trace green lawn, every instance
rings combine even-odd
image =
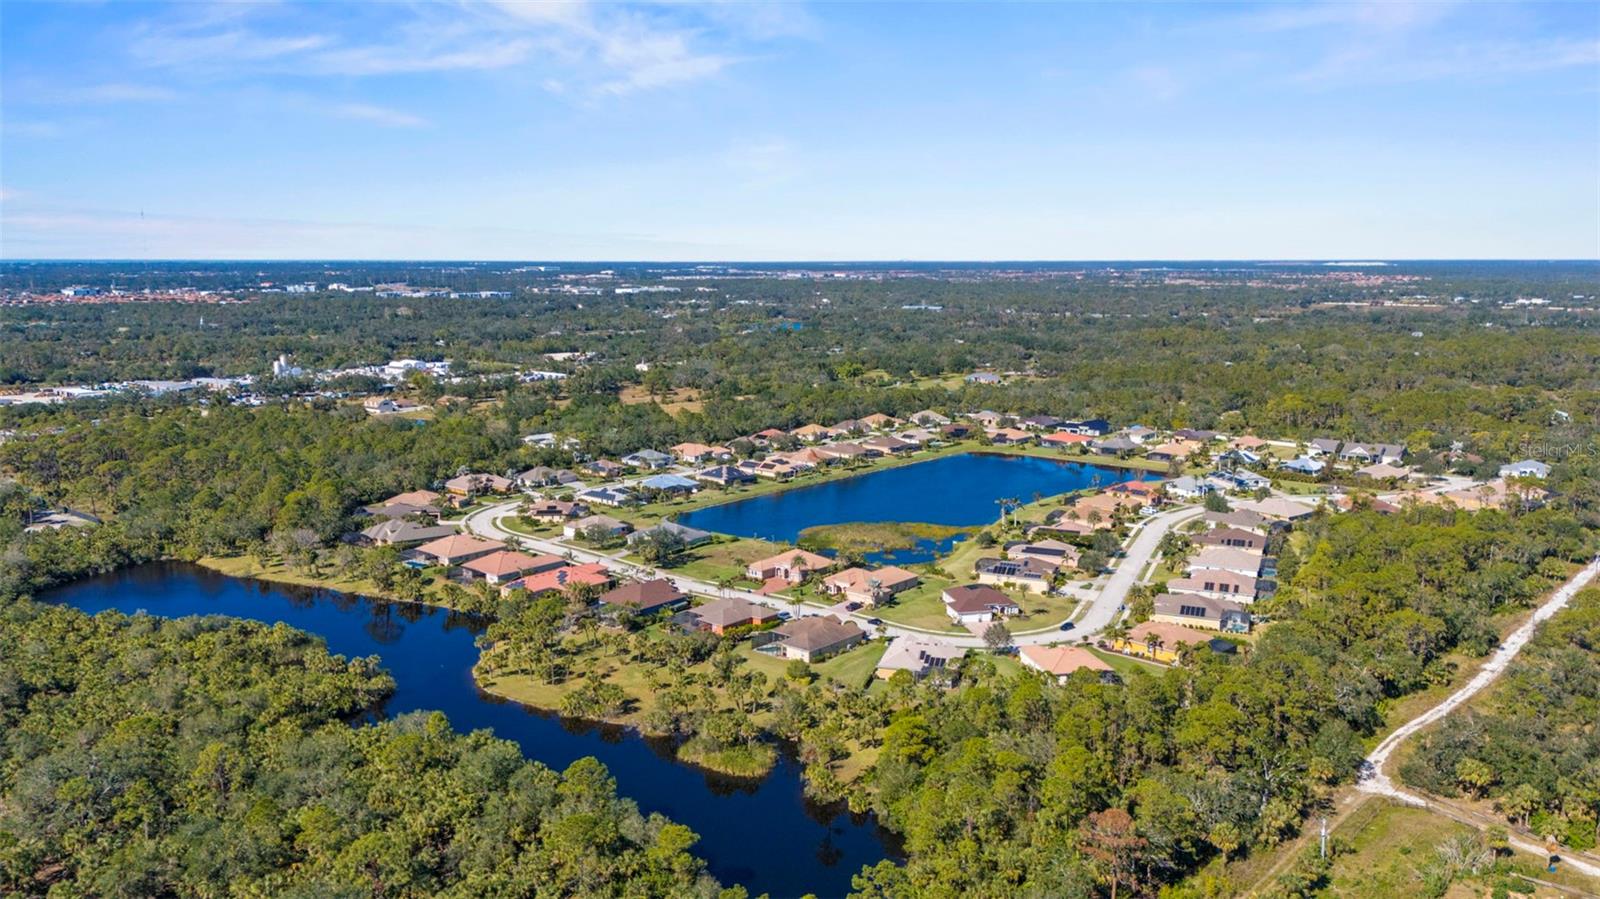
[[[838,655],[824,660],[812,666],[820,676],[829,678],[855,690],[868,687],[887,646],[886,642],[874,640]]]
[[[1167,670],[1166,667],[1155,663],[1097,649],[1090,646],[1089,651],[1112,667],[1114,671],[1126,679],[1137,674],[1159,674]]]

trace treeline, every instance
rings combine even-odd
[[[1426,735],[1399,770],[1403,781],[1437,794],[1487,800],[1511,822],[1579,849],[1594,849],[1600,829],[1600,589],[1590,587],[1576,595],[1569,607],[1544,624],[1501,681],[1483,698],[1444,720],[1437,730]]]
[[[863,895],[891,897],[985,895],[1032,896],[1088,895],[1111,887],[1148,893],[1177,883],[1210,860],[1276,844],[1296,832],[1303,815],[1325,801],[1334,786],[1355,776],[1365,738],[1379,728],[1386,704],[1451,675],[1444,656],[1456,648],[1476,654],[1493,646],[1492,613],[1528,604],[1594,551],[1594,538],[1564,511],[1537,512],[1522,516],[1418,508],[1395,517],[1364,510],[1315,523],[1277,601],[1264,607],[1275,619],[1237,664],[1203,653],[1188,667],[1111,686],[1084,672],[1058,688],[1028,677],[986,682],[957,692],[915,691],[888,711],[879,758],[869,775],[870,788],[853,799],[905,834],[910,861],[864,872],[856,884]]]
[[[692,854],[694,833],[617,797],[608,772],[588,758],[559,773],[524,759],[517,746],[484,733],[456,735],[442,715],[420,713],[361,727],[346,723],[382,701],[394,684],[374,660],[329,656],[321,642],[288,627],[207,618],[164,620],[107,613],[93,617],[68,609],[17,601],[0,606],[0,894],[38,896],[274,895],[279,896],[741,896],[743,890],[721,891]]]

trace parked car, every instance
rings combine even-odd
[[[1066,621],[1058,628],[1062,631],[1070,631],[1075,629],[1075,623],[1071,621]]]

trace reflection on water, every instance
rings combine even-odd
[[[68,585],[41,597],[92,613],[110,609],[173,617],[198,614],[219,614],[286,624],[322,636],[331,651],[350,657],[377,655],[396,680],[396,691],[380,712],[392,715],[422,709],[443,710],[460,731],[491,728],[498,736],[516,741],[528,757],[560,770],[580,757],[593,756],[606,764],[617,781],[619,794],[635,800],[645,812],[658,812],[694,829],[702,837],[695,850],[724,884],[742,883],[754,894],[839,896],[849,891],[851,877],[864,866],[898,855],[898,843],[868,816],[852,815],[841,806],[821,806],[804,800],[800,778],[802,766],[785,750],[772,774],[756,782],[711,773],[674,761],[672,741],[646,738],[614,725],[565,719],[482,693],[470,676],[483,620],[427,606],[388,603],[321,589],[230,578],[192,565],[166,563],[142,566]]]

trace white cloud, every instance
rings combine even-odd
[[[367,122],[387,127],[410,128],[422,127],[429,124],[427,120],[415,115],[381,106],[362,103],[348,103],[334,106],[329,109],[329,113],[337,117]]]
[[[521,3],[514,0],[462,0],[452,5],[313,6],[287,10],[272,6],[253,17],[244,12],[214,16],[206,6],[194,17],[148,21],[137,30],[129,45],[132,57],[148,66],[212,77],[278,74],[373,77],[409,73],[534,68],[543,80],[591,94],[617,95],[672,86],[712,77],[746,57],[744,44],[812,33],[810,18],[800,9],[760,9],[740,3],[599,4],[578,0]]]
[[[100,84],[42,91],[34,96],[39,99],[63,103],[92,104],[111,104],[173,101],[180,95],[170,88],[146,84],[113,82]]]

